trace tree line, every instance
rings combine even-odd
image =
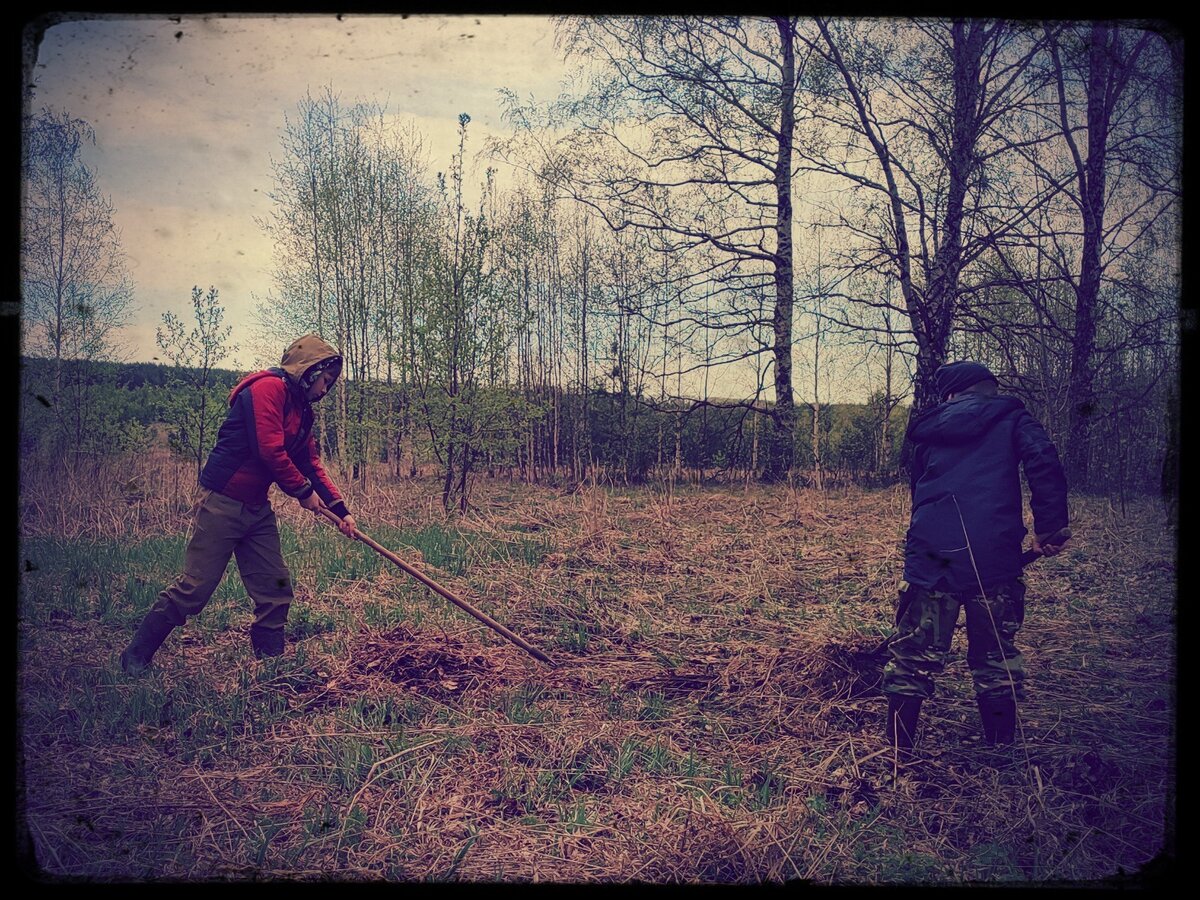
[[[146,451],[162,445],[199,467],[210,450],[225,409],[229,391],[246,373],[228,369],[201,369],[167,363],[71,362],[63,364],[68,376],[84,385],[94,420],[72,452],[93,457]],[[587,440],[595,461],[591,477],[608,484],[640,484],[663,478],[728,481],[756,477],[754,420],[737,408],[651,404],[639,398],[627,399],[597,388],[587,400],[592,412]],[[877,403],[832,405],[822,422],[818,450],[827,472],[843,483],[881,484],[893,481],[899,475],[899,450],[905,419],[903,412],[890,416],[888,442],[881,441],[882,407]],[[21,424],[18,441],[21,457],[31,464],[45,463],[56,451],[54,420],[56,413],[46,397],[54,378],[54,364],[45,358],[27,357],[21,360]],[[489,445],[479,476],[549,482],[560,486],[573,481],[569,463],[578,449],[569,435],[562,445],[559,463],[547,458],[532,472],[515,441],[506,449]],[[402,477],[428,471],[438,460],[430,439],[419,434],[403,459],[391,459],[390,473]],[[370,382],[365,389],[367,408],[379,410],[414,402],[399,386]],[[806,426],[797,431],[798,472],[809,472],[815,460]],[[373,470],[389,462],[387,442],[371,443],[368,455]],[[570,394],[555,400],[568,417],[579,412],[585,400]],[[190,389],[207,378],[208,391]],[[891,457],[880,457],[881,447],[892,447]],[[516,402],[512,396],[494,400],[498,404]]]
[[[835,469],[879,476],[904,462],[903,417],[936,403],[932,374],[943,361],[966,356],[983,361],[1048,424],[1077,490],[1148,489],[1164,479],[1177,422],[1182,46],[1178,34],[1150,25],[996,20],[581,16],[556,19],[558,47],[577,68],[571,90],[542,105],[500,92],[510,135],[471,154],[470,116],[462,113],[454,155],[433,166],[418,132],[371,99],[343,100],[331,86],[305,95],[288,114],[273,172],[272,212],[259,223],[276,246],[273,290],[258,300],[255,326],[267,343],[315,330],[343,350],[346,374],[318,417],[323,447],[355,478],[365,479],[378,462],[410,475],[425,454],[438,468],[445,507],[466,508],[472,478],[508,466],[525,478],[641,477],[699,467],[738,469],[769,481],[800,476],[818,485]],[[48,114],[26,120],[26,181],[34,183],[22,256],[28,350],[58,360],[80,357],[58,335],[95,329],[77,311],[102,307],[119,319],[123,282],[88,272],[55,283],[54,203],[67,205],[54,135],[91,136],[85,125]],[[164,323],[181,367],[220,339],[215,298],[193,297],[196,340]],[[853,416],[830,397],[850,385],[865,402]],[[849,465],[844,446],[854,430],[872,463]],[[59,216],[59,235],[76,226],[79,246],[96,246],[101,238]]]

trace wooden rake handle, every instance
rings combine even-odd
[[[550,657],[503,625],[454,594],[381,545],[359,530],[354,528],[354,539],[368,546],[387,559],[424,585],[474,617],[537,659],[549,665],[554,665]],[[322,506],[318,511],[333,523],[340,526],[342,520],[328,508]]]

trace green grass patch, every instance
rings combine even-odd
[[[21,540],[21,615],[30,622],[97,619],[107,624],[133,626],[182,571],[186,538],[184,534],[133,540],[103,539],[93,540],[35,536]],[[480,561],[517,559],[533,567],[549,548],[544,538],[522,536],[509,541],[500,541],[451,526],[432,525],[413,530],[380,528],[374,538],[403,556],[406,549],[417,549],[428,564],[459,577]],[[280,523],[281,547],[295,581],[304,581],[317,596],[343,582],[374,578],[392,564],[368,548],[353,545],[332,529],[300,532]],[[206,636],[227,630],[248,614],[247,594],[232,558],[223,578],[196,625]],[[327,633],[345,624],[335,616],[297,602],[289,619],[289,632],[296,640]],[[375,603],[366,611],[372,627],[388,627],[413,618],[414,612],[394,602]],[[573,645],[587,646],[587,629],[563,637]]]
[[[99,619],[107,623],[125,623],[144,614],[164,586],[175,577],[183,559],[184,535],[149,538],[139,541],[66,539],[49,536],[26,537],[21,540],[21,613],[31,622],[43,622],[58,619]]]
[[[520,536],[511,540],[501,541],[450,525],[435,524],[416,529],[399,529],[383,526],[368,528],[367,532],[375,541],[403,558],[416,550],[429,565],[456,576],[464,575],[475,564],[492,560],[518,560],[530,566],[537,565],[550,548],[545,538]],[[353,545],[332,528],[300,533],[281,525],[281,543],[286,559],[298,554],[308,562],[303,568],[313,571],[316,591],[322,591],[338,581],[373,577],[392,564],[366,546]]]
[[[548,713],[537,705],[546,691],[543,687],[525,685],[510,693],[503,695],[500,700],[500,708],[508,720],[515,724],[527,724],[543,722],[547,717]]]

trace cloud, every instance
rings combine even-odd
[[[48,29],[38,50],[33,107],[63,108],[94,126],[98,145],[86,152],[103,192],[112,199],[141,310],[128,337],[139,360],[154,356],[153,330],[165,309],[187,312],[192,285],[217,285],[239,343],[248,344],[255,300],[271,292],[272,246],[254,220],[270,215],[271,160],[282,156],[280,141],[285,122],[305,95],[330,85],[343,102],[377,101],[398,121],[411,121],[423,137],[432,172],[446,170],[456,146],[458,114],[470,114],[468,155],[481,149],[487,136],[502,132],[497,89],[505,87],[543,99],[556,95],[561,76],[548,19],[533,16],[221,15],[176,18],[113,15],[60,23]],[[468,173],[481,180],[482,168]]]

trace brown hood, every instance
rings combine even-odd
[[[335,359],[340,369],[342,358],[338,351],[316,334],[309,334],[299,338],[290,345],[282,356],[281,366],[293,383],[300,385],[303,374],[313,365],[331,358]]]

